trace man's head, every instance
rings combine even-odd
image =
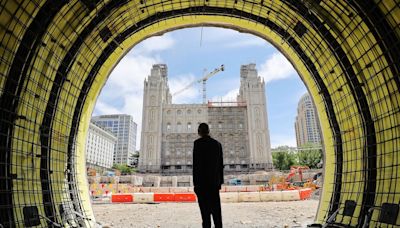
[[[209,135],[209,126],[205,123],[201,123],[198,128],[198,132],[199,136],[204,137]]]

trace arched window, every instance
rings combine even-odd
[[[190,131],[191,131],[192,127],[191,123],[190,121],[187,125],[187,130]]]

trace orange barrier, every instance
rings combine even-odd
[[[175,198],[175,194],[171,193],[154,193],[154,202],[174,202]]]
[[[117,203],[133,202],[133,195],[131,194],[113,194],[111,197],[111,201],[112,203],[119,202]]]
[[[195,202],[196,200],[196,195],[193,193],[178,193],[174,194],[174,201],[177,202]]]
[[[312,189],[308,188],[304,189],[300,189],[299,192],[300,200],[310,199],[308,198],[310,198],[312,193]]]

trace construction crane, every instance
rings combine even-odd
[[[203,78],[196,80],[191,83],[185,87],[171,95],[174,96],[188,89],[194,85],[194,84],[202,82],[203,90],[203,104],[207,103],[206,102],[206,81],[211,77],[217,74],[218,72],[223,71],[224,71],[224,67],[223,63],[219,68],[217,68],[212,71],[208,73],[205,70]]]

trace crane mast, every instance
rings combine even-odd
[[[216,74],[221,71],[224,71],[224,67],[223,63],[220,67],[215,69],[211,72],[207,74],[205,74],[203,78],[201,79],[203,87],[203,104],[207,103],[206,102],[206,82],[208,79]],[[204,72],[206,73],[206,71]]]

